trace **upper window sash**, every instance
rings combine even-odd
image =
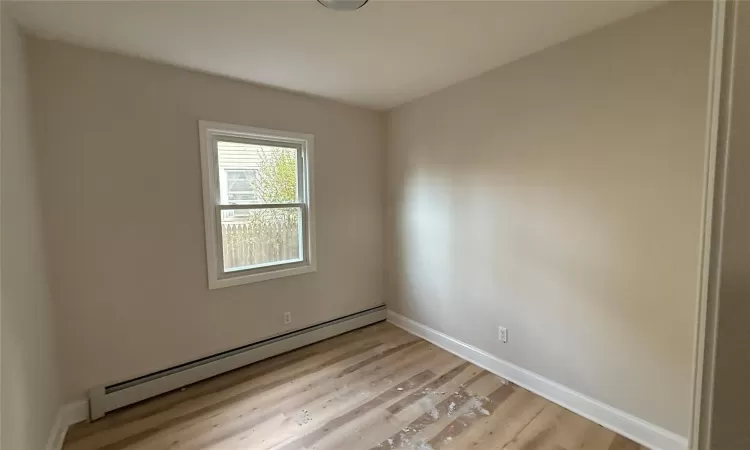
[[[229,142],[269,147],[274,147],[295,150],[296,158],[296,173],[297,177],[296,184],[296,199],[298,203],[307,203],[307,185],[306,178],[308,169],[305,165],[306,141],[301,142],[295,141],[290,141],[268,138],[261,138],[246,136],[240,136],[235,133],[230,133],[222,131],[211,131],[211,139],[216,181],[214,189],[215,189],[216,204],[229,204],[222,201],[221,196],[221,177],[219,165],[219,142]]]

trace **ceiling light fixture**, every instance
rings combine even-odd
[[[330,9],[338,11],[351,11],[356,10],[360,8],[366,4],[370,0],[317,0],[320,4]]]

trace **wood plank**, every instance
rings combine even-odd
[[[324,449],[337,450],[417,448],[440,450],[486,449],[501,450],[644,450],[641,446],[403,331],[386,323],[381,323],[296,350],[109,414],[95,423],[75,425],[68,433],[63,450],[157,450]]]
[[[436,374],[445,374],[435,379],[444,382],[437,387],[435,383],[431,382],[407,396],[409,405],[400,410],[395,415],[388,410],[397,405],[404,404],[403,400],[393,403],[390,407],[376,411],[336,433],[329,435],[313,448],[345,449],[365,449],[378,445],[383,439],[400,432],[411,422],[431,410],[440,402],[444,400],[463,384],[465,384],[484,371],[453,356],[452,365],[433,369]],[[455,373],[454,368],[463,368],[461,372]],[[453,378],[446,377],[449,373]],[[413,401],[415,397],[420,399]]]
[[[286,437],[291,438],[306,433],[341,413],[352,409],[378,395],[383,391],[425,370],[425,362],[436,357],[436,353],[430,346],[419,346],[408,352],[404,352],[404,358],[399,359],[398,355],[385,359],[384,364],[393,359],[394,364],[378,365],[366,370],[362,369],[336,381],[345,383],[337,387],[324,384],[310,386],[307,390],[285,400],[274,408],[286,417],[280,425],[269,425],[261,420],[243,428],[238,426],[230,433],[226,433],[213,439],[211,444],[218,448],[227,448],[241,441],[253,445],[268,447],[278,444]],[[197,446],[194,448],[211,448]],[[201,443],[199,438],[195,443]]]
[[[345,352],[355,347],[374,342],[388,342],[408,336],[407,333],[386,323],[380,323],[363,328],[280,355],[195,384],[179,391],[175,391],[107,414],[106,420],[101,420],[76,424],[68,431],[66,441],[77,441],[105,430],[122,426],[170,409],[186,401],[205,395],[213,395],[224,390],[251,380],[272,374],[284,368],[293,368],[311,364],[325,355],[331,356]]]
[[[126,448],[157,434],[175,427],[182,428],[184,424],[194,420],[199,421],[212,416],[223,407],[242,400],[255,397],[259,393],[276,392],[280,395],[294,389],[293,383],[309,378],[314,379],[327,374],[326,369],[344,368],[376,353],[380,347],[388,345],[379,338],[377,334],[373,334],[371,339],[349,341],[344,339],[345,344],[340,347],[333,345],[329,351],[314,355],[286,370],[264,372],[259,376],[254,376],[242,382],[225,386],[221,376],[201,383],[204,387],[198,388],[197,392],[175,406],[165,409],[157,409],[156,413],[139,417],[122,424],[113,424],[96,434],[71,442],[70,450],[94,448],[99,449],[114,450]],[[400,338],[409,339],[408,334],[402,334]],[[221,384],[217,389],[212,384]]]
[[[441,401],[402,428],[402,430],[384,440],[372,449],[385,449],[408,448],[421,442],[426,442],[432,434],[430,429],[436,430],[441,427],[440,421],[446,422],[453,415],[457,408],[461,408],[474,396],[472,392],[482,395],[488,390],[486,386],[493,382],[497,385],[504,384],[499,378],[485,371],[480,371],[479,373],[463,384],[454,392],[450,394]]]
[[[469,401],[466,406],[461,408],[455,419],[447,426],[429,440],[428,445],[436,450],[442,448],[444,444],[449,444],[477,422],[483,420],[487,420],[481,414],[488,417],[492,415],[498,408],[502,404],[510,397],[513,392],[513,388],[507,384],[504,384],[487,395],[486,400],[481,402],[478,406],[472,406],[472,402],[476,397]]]
[[[556,404],[549,403],[519,434],[504,447],[505,450],[554,450],[574,448],[579,449],[607,449],[615,437],[614,433],[582,417],[575,414]]]
[[[442,450],[462,450],[467,448],[488,449],[501,449],[516,436],[536,417],[549,402],[545,399],[517,386],[513,386],[513,392],[508,399],[501,403],[490,417],[484,418],[482,423],[476,424],[460,435],[442,446]]]
[[[311,376],[297,377],[290,375],[279,374],[281,380],[289,381],[281,385],[264,385],[251,396],[241,395],[222,403],[220,408],[209,408],[210,416],[200,415],[177,421],[170,426],[179,428],[181,437],[180,449],[206,448],[213,440],[220,440],[222,436],[234,436],[248,429],[255,431],[257,426],[262,425],[269,418],[275,419],[280,413],[284,418],[284,423],[291,422],[295,418],[285,415],[284,407],[290,407],[290,403],[295,404],[314,400],[330,390],[335,384],[343,371],[347,370],[353,362],[357,366],[360,360],[366,359],[375,362],[370,355],[385,355],[388,351],[387,347],[378,347],[376,352],[368,351],[350,360],[344,365],[338,363],[320,368]],[[150,449],[164,448],[168,445],[174,429],[161,429],[140,441],[136,448]],[[405,346],[397,345],[405,354],[422,355],[418,358],[430,358],[431,349],[420,341],[415,341],[413,345]],[[348,372],[354,377],[361,376],[356,372]],[[272,428],[279,433],[278,425]],[[393,353],[388,353],[386,358],[392,357]]]

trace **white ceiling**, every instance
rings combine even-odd
[[[552,45],[657,5],[657,1],[577,1],[571,0],[519,1],[400,1],[374,0],[356,12],[338,12],[325,9],[314,0],[286,1],[153,1],[21,2],[9,6],[10,12],[32,34],[163,62],[188,68],[329,98],[374,109],[389,109]]]

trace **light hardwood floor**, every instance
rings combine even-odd
[[[208,449],[223,450],[246,449],[418,449],[575,450],[642,450],[641,446],[442,350],[387,323],[380,323],[276,357],[109,414],[97,422],[77,424],[70,429],[63,450],[120,449]]]

